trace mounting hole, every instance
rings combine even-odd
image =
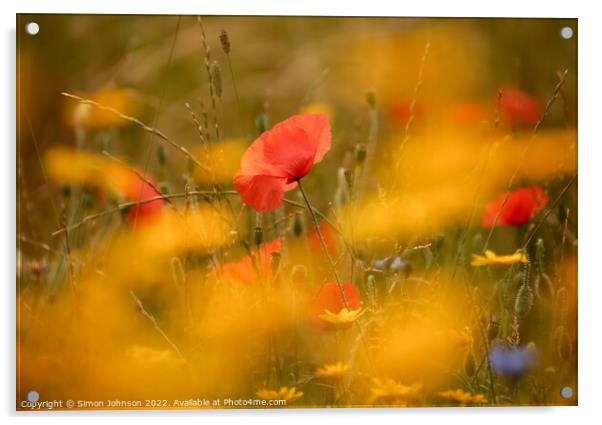
[[[27,400],[28,401],[34,403],[38,401],[39,399],[39,394],[37,391],[31,390],[33,391],[29,391],[26,396]]]
[[[570,399],[573,395],[573,389],[567,385],[560,390],[560,394],[562,398],[566,399]]]
[[[571,27],[567,26],[566,26],[562,28],[561,27],[560,34],[563,39],[571,39],[573,36],[573,30]]]
[[[40,28],[38,24],[39,23],[33,22],[28,22],[25,27],[25,31],[30,35],[35,35],[39,33]]]

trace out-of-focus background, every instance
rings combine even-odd
[[[235,17],[208,16],[203,19],[212,60],[219,62],[223,91],[216,108],[223,137],[244,137],[250,141],[257,135],[256,119],[267,107],[270,125],[311,105],[329,110],[334,131],[333,151],[326,157],[331,169],[342,161],[344,151],[367,137],[364,126],[366,92],[375,92],[381,139],[403,131],[426,43],[430,43],[418,102],[415,126],[423,119],[432,126],[456,106],[472,102],[488,106],[483,118],[493,119],[498,89],[508,85],[522,89],[543,103],[550,97],[561,69],[569,70],[563,93],[567,115],[561,107],[553,108],[544,127],[576,126],[577,20],[547,19],[514,19]],[[201,117],[200,100],[211,115],[211,106],[201,33],[195,16],[52,15],[18,15],[18,120],[19,158],[23,172],[18,184],[28,188],[34,197],[30,209],[20,208],[20,222],[41,231],[57,221],[47,212],[55,193],[47,186],[37,157],[53,144],[74,144],[73,101],[59,95],[63,91],[90,97],[99,94],[102,100],[156,127],[187,148],[200,143],[185,102]],[[103,123],[100,117],[94,137],[117,140],[111,146],[132,163],[144,167],[152,137],[133,125]],[[337,180],[317,169],[310,183],[324,188],[325,195],[333,192]],[[227,31],[232,49],[228,59],[218,39],[222,29]],[[28,22],[39,23],[39,33],[30,36],[24,29]],[[169,169],[171,180],[182,185],[177,166]],[[561,37],[561,29],[573,28],[571,39]],[[173,162],[183,161],[177,153],[170,152]],[[148,168],[156,172],[154,154]],[[238,90],[238,103],[233,86],[232,73]]]

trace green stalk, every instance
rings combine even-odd
[[[300,179],[296,179],[298,186],[309,211],[312,222],[315,229],[318,235],[320,243],[331,268],[335,278],[344,307],[348,310],[350,310],[344,294],[343,288],[336,267],[332,258],[329,252],[321,231],[319,225],[317,218],[306,194],[301,183]]]

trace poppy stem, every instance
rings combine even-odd
[[[350,310],[346,299],[344,293],[342,285],[336,267],[332,258],[329,252],[322,233],[316,216],[312,206],[301,183],[300,179],[296,179],[298,186],[309,211],[312,222],[316,232],[318,235],[320,243],[331,268],[334,275],[341,298],[343,302],[344,307],[348,310]]]

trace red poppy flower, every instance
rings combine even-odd
[[[502,123],[510,127],[524,127],[533,126],[539,119],[543,112],[543,108],[540,102],[526,93],[512,86],[506,86],[501,89],[500,110],[500,118]]]
[[[498,226],[519,226],[528,222],[537,212],[545,207],[548,202],[548,198],[540,186],[533,186],[531,187],[518,188],[514,191],[509,193],[506,204],[502,207],[503,202],[506,196],[506,192],[500,194],[496,200],[486,205],[482,221],[482,225],[489,228],[493,226],[495,218],[499,210],[499,217],[496,224]]]
[[[223,280],[239,282],[249,285],[257,282],[258,276],[251,257],[248,254],[239,261],[225,264],[221,267],[221,276]],[[275,240],[261,245],[259,251],[259,264],[257,264],[265,275],[267,275],[268,279],[271,278],[270,262],[272,253],[280,252],[281,246],[281,239],[275,239]]]
[[[126,180],[120,191],[122,196],[129,202],[137,202],[152,199],[161,196],[153,186],[139,177],[132,173],[132,177]],[[132,224],[145,222],[158,216],[163,211],[163,200],[158,199],[156,200],[135,205],[129,208],[125,217],[127,222]],[[146,175],[145,179],[152,183],[156,188],[156,184]]]
[[[330,324],[319,317],[327,310],[335,314],[337,314],[345,307],[337,283],[327,283],[317,289],[310,303],[309,309],[310,317],[316,327],[323,330],[327,330]],[[342,287],[346,302],[350,310],[358,310],[361,306],[360,295],[356,287],[349,283],[344,283]]]
[[[272,129],[262,133],[260,137],[254,141],[244,154],[241,161],[241,169],[234,175],[234,185],[245,203],[260,211],[268,211],[276,209],[281,203],[284,197],[284,192],[291,190],[298,185],[296,181],[308,174],[314,164],[320,162],[330,148],[331,140],[330,127],[327,115],[315,114],[301,114],[289,118],[275,125]]]
[[[107,195],[107,191],[110,196],[120,197],[127,202],[137,202],[155,198],[161,196],[150,183],[157,186],[151,177],[145,176],[146,181],[142,180],[139,176],[130,171],[123,171],[120,169],[109,169],[106,173],[112,173],[112,185],[107,189],[99,189],[96,194],[100,203],[104,205]],[[125,219],[128,224],[141,223],[158,216],[163,210],[163,200],[158,199],[153,201],[137,204],[128,208]]]

